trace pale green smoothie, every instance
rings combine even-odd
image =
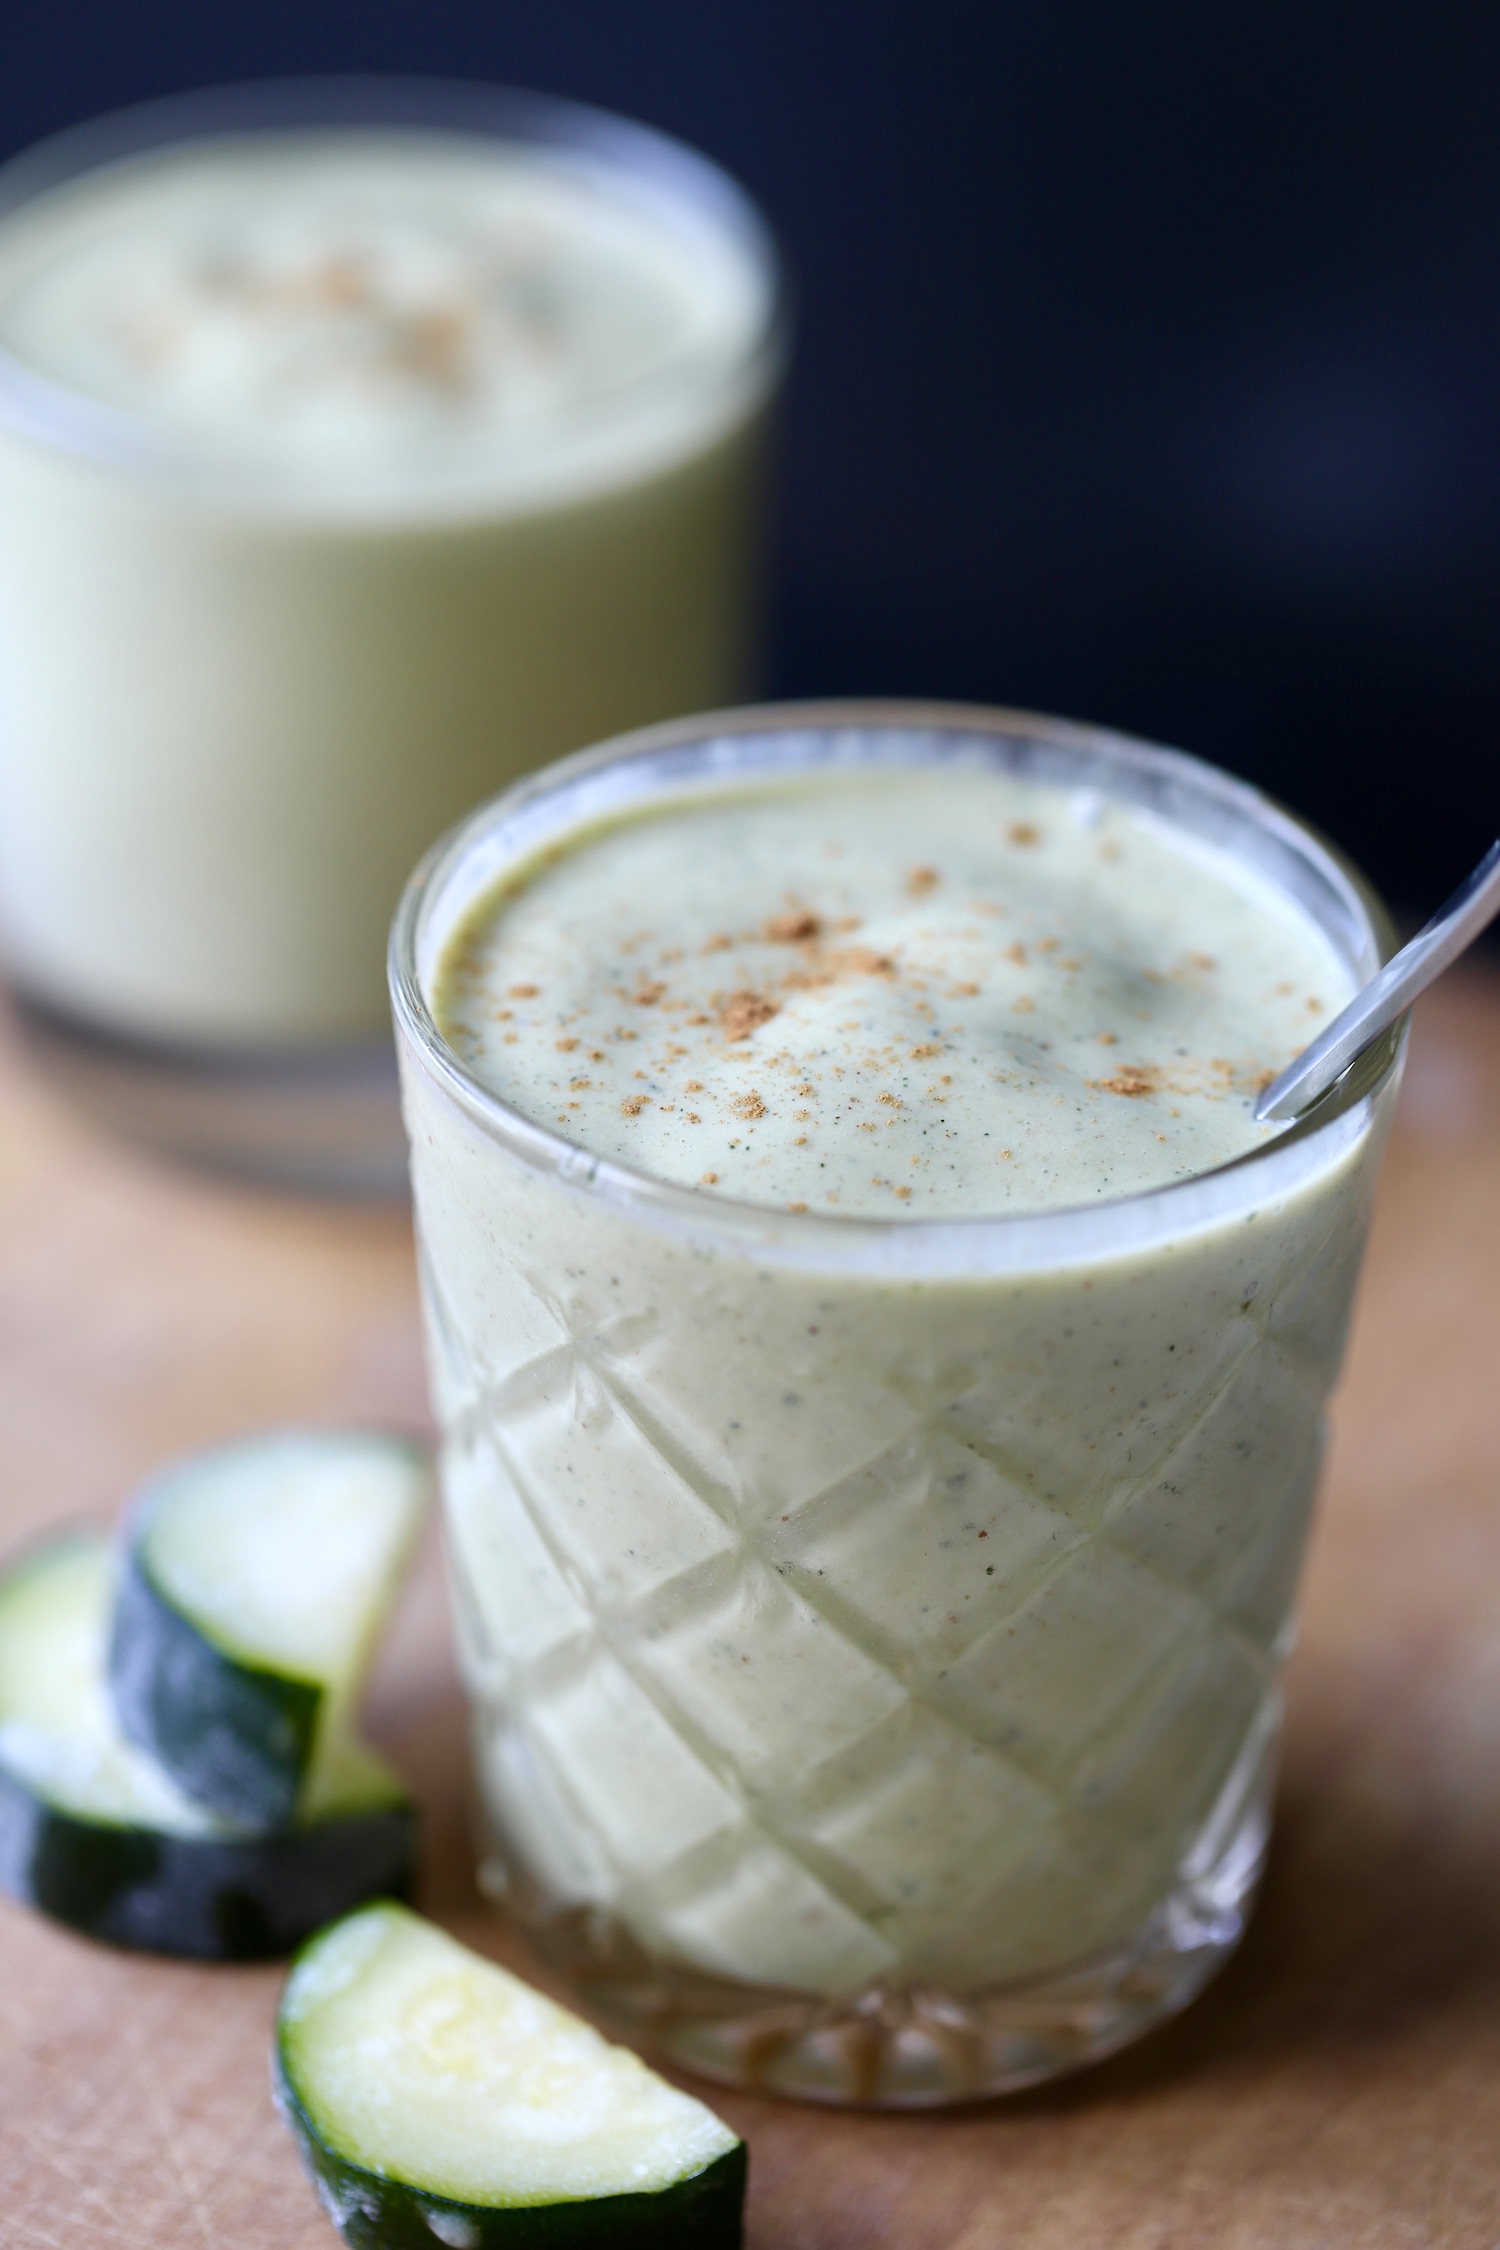
[[[246,1047],[347,1044],[386,1037],[383,940],[406,871],[432,835],[517,774],[601,734],[742,693],[754,627],[755,532],[762,424],[777,361],[770,257],[730,187],[680,150],[667,185],[611,150],[461,126],[392,123],[199,133],[60,182],[0,213],[0,929],[9,965],[29,995],[93,1024],[156,1039]]]
[[[1344,943],[1252,858],[1117,793],[999,770],[979,755],[662,787],[517,853],[429,945],[422,984],[444,1048],[406,1042],[407,1105],[466,1665],[480,1707],[480,1780],[523,1911],[601,1917],[648,1961],[830,2002],[899,1991],[971,1997],[1231,1942],[1260,1857],[1290,1606],[1365,1227],[1382,1111],[1370,1102],[1277,1151],[1252,1116],[1255,1093],[1349,997],[1372,939],[1353,906]]]

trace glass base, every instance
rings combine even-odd
[[[1226,1840],[1218,1837],[1211,1861],[1184,1868],[1176,1887],[1130,1944],[1038,1978],[958,1995],[929,1988],[876,1986],[844,1999],[828,1999],[729,1982],[649,1958],[620,1928],[596,1913],[540,1914],[494,1863],[481,1869],[481,1880],[525,1925],[537,1949],[567,1980],[584,2004],[653,2056],[701,2077],[754,2092],[828,2105],[888,2109],[940,2107],[1018,2091],[1102,2060],[1187,2006],[1232,1954],[1244,1933],[1263,1870],[1269,1833],[1269,1770]]]
[[[393,1044],[385,1039],[344,1048],[243,1050],[137,1041],[103,1029],[18,993],[12,998],[25,1043],[42,1070],[78,1107],[112,1129],[178,1160],[268,1186],[324,1194],[397,1199],[407,1194],[407,1163]]]

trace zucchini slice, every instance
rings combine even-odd
[[[412,1864],[416,1822],[400,1780],[371,1750],[352,1744],[339,1776],[339,1801],[316,1820],[277,1835],[250,1835],[193,1803],[121,1733],[107,1693],[104,1663],[115,1562],[107,1540],[76,1533],[34,1549],[0,1578],[0,1888],[86,1934],[123,1946],[204,1959],[247,1959],[287,1952],[317,1926],[373,1895],[406,1889]]]
[[[354,2250],[582,2250],[739,2250],[746,2171],[745,2145],[703,2104],[668,2085],[629,2051],[607,2044],[589,2025],[403,1907],[379,1901],[312,1938],[292,1966],[278,2012],[275,2065],[277,2095],[329,2216]]]
[[[427,1457],[416,1445],[378,1433],[296,1431],[239,1442],[179,1463],[148,1486],[128,1528],[109,1659],[111,1687],[122,1725],[191,1798],[227,1818],[264,1829],[315,1816],[333,1803],[365,1673],[421,1519],[431,1481]]]

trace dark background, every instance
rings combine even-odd
[[[108,106],[220,79],[339,69],[416,71],[497,79],[592,99],[684,135],[735,170],[766,206],[789,256],[801,309],[784,432],[770,685],[779,693],[927,693],[1015,702],[1112,723],[1213,756],[1278,792],[1334,832],[1408,910],[1435,905],[1500,823],[1500,5],[1426,0],[841,0],[266,0],[0,0],[0,154]]]

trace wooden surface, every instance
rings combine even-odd
[[[725,2097],[720,2105],[751,2141],[753,2250],[1199,2250],[1199,2246],[1492,2250],[1500,2235],[1500,980],[1473,973],[1428,1001],[1381,1200],[1295,1658],[1278,1838],[1263,1908],[1237,1961],[1189,2014],[1130,2054],[1055,2091],[943,2118],[853,2118]],[[135,1478],[166,1453],[263,1424],[308,1417],[424,1421],[408,1233],[401,1216],[304,1206],[191,1180],[108,1142],[69,1114],[0,1038],[0,1538],[7,1547],[55,1518],[110,1518]],[[278,1971],[199,1969],[107,1952],[0,1902],[0,2244],[62,2250],[317,2250],[334,2242],[269,2102],[266,2060]],[[425,1906],[475,1943],[506,1953],[504,1930],[476,1901],[468,1876],[461,1724],[431,1557],[400,1616],[372,1696],[372,1730],[418,1779],[429,1813]]]

